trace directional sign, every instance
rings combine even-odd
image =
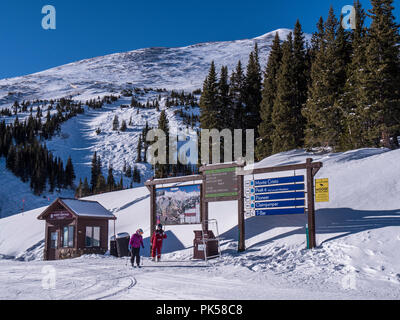
[[[291,176],[289,177],[271,178],[269,179],[255,180],[255,186],[262,186],[275,185],[282,184],[295,183],[304,182],[304,176]]]
[[[279,200],[292,199],[301,199],[305,198],[305,192],[288,192],[286,193],[277,193],[257,195],[251,197],[252,200],[259,201]]]
[[[263,216],[280,215],[299,214],[305,214],[305,208],[288,208],[286,209],[272,209],[256,210],[256,216]]]
[[[263,187],[259,187],[255,188],[255,193],[258,194],[268,193],[277,192],[297,191],[301,191],[305,189],[305,187],[304,183],[300,183],[302,184],[292,184],[275,186]]]
[[[295,200],[283,201],[263,202],[256,202],[255,207],[256,209],[267,208],[274,208],[293,207],[305,206],[305,201],[304,199],[302,200]]]

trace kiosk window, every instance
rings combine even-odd
[[[58,232],[52,232],[51,235],[51,240],[50,247],[53,249],[57,249],[58,245],[57,247],[58,237]]]
[[[86,247],[100,247],[100,227],[86,227],[86,234],[85,241]]]
[[[63,247],[66,248],[72,248],[74,245],[74,226],[67,226],[69,227],[64,227],[63,232],[64,230],[63,236],[64,234],[63,241]]]

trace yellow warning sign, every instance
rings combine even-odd
[[[315,192],[316,202],[329,202],[329,179],[325,178],[327,179],[316,179],[315,184]]]

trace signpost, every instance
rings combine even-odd
[[[306,163],[266,168],[258,168],[251,170],[244,170],[241,175],[253,175],[253,180],[247,180],[245,183],[245,208],[247,217],[256,216],[289,215],[298,214],[307,214],[307,247],[312,248],[316,248],[315,221],[314,186],[314,177],[323,165],[321,162],[313,163],[311,159],[307,159]],[[263,174],[283,172],[289,172],[291,171],[295,173],[292,175],[270,178],[254,179],[254,175]],[[295,175],[298,170],[305,170],[305,175]]]
[[[188,182],[202,181],[202,186],[200,192],[201,202],[201,219],[203,223],[208,220],[208,203],[223,201],[238,201],[238,229],[239,237],[238,252],[245,251],[245,211],[247,216],[261,216],[307,214],[307,241],[309,249],[316,248],[315,223],[314,177],[323,165],[321,162],[314,163],[311,159],[307,159],[306,163],[266,168],[258,168],[250,170],[244,170],[244,164],[232,163],[213,165],[207,165],[200,168],[200,175],[163,179],[153,179],[144,183],[150,192],[150,231],[154,230],[156,222],[156,186],[161,185]],[[329,187],[327,179],[316,180],[317,201],[329,199]],[[256,174],[279,173],[284,172],[295,172],[291,175],[258,179],[253,179]],[[253,180],[244,180],[244,176],[252,176]],[[301,175],[295,174],[300,170],[304,170],[305,174]],[[207,230],[209,226],[205,225],[202,230]]]
[[[244,188],[244,179],[243,175],[238,175],[237,173],[238,169],[243,169],[244,164],[234,163],[226,164],[207,165],[200,168],[200,170],[204,177],[204,204],[203,202],[204,210],[208,212],[208,203],[212,202],[229,201],[238,201],[238,231],[239,235],[238,246],[238,251],[241,252],[245,251],[245,220],[244,213],[245,207],[243,190]]]

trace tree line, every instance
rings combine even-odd
[[[393,0],[371,0],[372,8],[366,12],[358,1],[354,2],[355,13],[354,30],[345,30],[331,7],[326,21],[321,17],[318,22],[316,31],[312,36],[311,42],[306,41],[300,22],[296,23],[293,33],[289,34],[286,39],[280,39],[277,33],[272,44],[267,65],[263,73],[260,67],[257,43],[250,55],[246,71],[239,60],[236,68],[229,76],[227,67],[223,65],[218,75],[214,61],[204,82],[200,102],[201,114],[200,118],[201,128],[208,129],[254,129],[256,138],[256,158],[260,160],[272,154],[298,148],[344,151],[358,148],[382,146],[392,148],[397,146],[395,137],[400,135],[400,89],[399,32],[393,13]],[[371,19],[370,26],[366,26],[366,17]]]

